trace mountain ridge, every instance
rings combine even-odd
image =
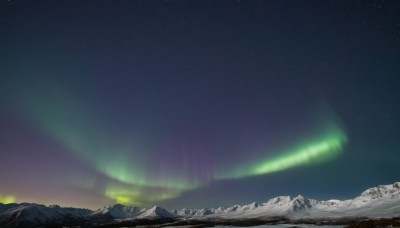
[[[9,204],[0,204],[0,227],[32,227],[40,225],[91,224],[105,224],[109,223],[114,224],[128,222],[158,221],[167,222],[190,219],[200,220],[204,221],[221,219],[226,220],[249,219],[262,219],[279,217],[294,220],[305,220],[303,219],[315,220],[349,218],[391,218],[400,217],[400,181],[393,184],[376,186],[363,191],[360,195],[352,199],[344,200],[337,200],[333,199],[325,201],[321,201],[307,198],[301,195],[293,197],[289,196],[280,196],[270,199],[263,203],[254,202],[250,204],[242,205],[235,205],[225,208],[225,207],[196,209],[184,208],[177,210],[167,210],[159,206],[155,206],[149,209],[144,208],[124,206],[120,204],[108,205],[95,211],[87,209],[65,207],[61,207],[56,205],[47,206],[33,203]]]

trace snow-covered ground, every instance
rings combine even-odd
[[[297,228],[303,228],[314,227],[331,228],[341,228],[345,226],[335,226],[329,225],[325,226],[308,224],[295,224],[297,225],[289,224],[280,224],[278,225],[267,225],[253,226],[253,228],[293,228],[294,226]],[[214,228],[245,228],[245,227],[231,226],[214,226]],[[250,228],[248,227],[246,227],[246,228]]]

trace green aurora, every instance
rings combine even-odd
[[[304,143],[304,144],[287,152],[283,152],[274,157],[269,157],[260,162],[256,162],[248,167],[240,167],[237,169],[231,170],[226,173],[216,175],[214,179],[229,179],[240,178],[257,175],[263,175],[281,171],[292,168],[297,166],[308,165],[331,160],[338,156],[343,149],[344,144],[347,142],[347,138],[343,131],[338,128],[329,132],[326,137],[319,140]]]
[[[399,182],[400,152],[400,1],[145,1],[22,1],[2,0],[0,7],[0,203],[24,202],[96,209],[117,203],[148,208],[157,205],[167,209],[229,207],[235,204],[261,203],[276,196],[301,194],[313,199],[352,198],[361,190],[381,184]]]
[[[332,114],[325,118],[325,124],[321,124],[320,129],[316,131],[317,135],[308,135],[314,140],[305,140],[298,146],[290,150],[274,152],[274,156],[270,155],[272,151],[266,150],[267,156],[259,161],[239,163],[232,167],[221,167],[217,165],[213,171],[214,175],[207,179],[202,179],[197,176],[189,175],[184,170],[177,172],[166,169],[154,170],[153,162],[164,162],[156,159],[151,152],[151,148],[141,146],[139,140],[133,137],[120,138],[111,134],[104,129],[110,129],[106,124],[95,118],[93,110],[64,92],[62,88],[53,85],[45,87],[52,89],[44,90],[29,90],[20,98],[25,105],[23,111],[37,128],[63,146],[75,156],[83,160],[99,172],[107,176],[111,180],[102,194],[118,203],[139,206],[178,197],[184,192],[193,190],[213,181],[224,179],[234,179],[257,175],[264,175],[285,170],[299,166],[309,165],[332,160],[340,154],[347,140],[346,135]],[[167,164],[172,167],[177,164]],[[153,161],[147,159],[153,157]]]

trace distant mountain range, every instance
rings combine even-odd
[[[60,207],[56,205],[50,206],[29,203],[13,204],[0,204],[0,227],[26,227],[49,226],[53,227],[72,226],[85,226],[118,227],[141,225],[161,225],[165,226],[194,225],[204,224],[209,225],[250,225],[292,223],[333,224],[350,224],[356,222],[374,219],[375,220],[384,218],[391,219],[392,224],[400,224],[400,182],[388,185],[382,185],[368,189],[356,198],[342,201],[336,200],[320,201],[306,198],[300,195],[295,197],[282,196],[271,199],[264,203],[253,203],[246,205],[236,205],[226,208],[222,207],[207,209],[190,209],[186,208],[169,211],[163,208],[156,206],[149,209],[123,206],[119,204],[107,206],[101,209],[94,211],[86,209]]]

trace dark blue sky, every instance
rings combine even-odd
[[[353,197],[367,187],[399,181],[400,115],[400,2],[395,1],[26,1],[0,1],[0,202],[22,201],[94,208],[117,202],[130,205],[147,206],[157,204],[171,208],[184,207],[206,207],[263,201],[274,196],[299,194],[318,199]]]

